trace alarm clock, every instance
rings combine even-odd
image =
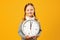
[[[29,37],[36,36],[37,36],[37,35],[39,31],[39,23],[35,20],[25,20],[22,25],[22,31],[25,35],[26,37],[28,34]]]

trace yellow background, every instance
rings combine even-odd
[[[21,40],[21,38],[18,34],[18,27],[24,15],[24,8],[25,4],[30,3],[30,2],[34,4],[36,10],[34,11],[36,11],[36,15],[41,24],[42,31],[40,36],[39,36],[38,40],[60,40],[60,1],[58,0],[0,0],[0,40]]]

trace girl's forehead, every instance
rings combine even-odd
[[[28,5],[26,9],[33,9],[33,6],[32,5]]]

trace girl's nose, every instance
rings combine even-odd
[[[31,10],[29,13],[32,14]]]

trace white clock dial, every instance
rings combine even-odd
[[[37,21],[33,20],[28,20],[24,22],[23,22],[22,26],[22,30],[24,34],[30,36],[31,37],[32,36],[36,36],[38,34],[39,30],[39,25]]]

